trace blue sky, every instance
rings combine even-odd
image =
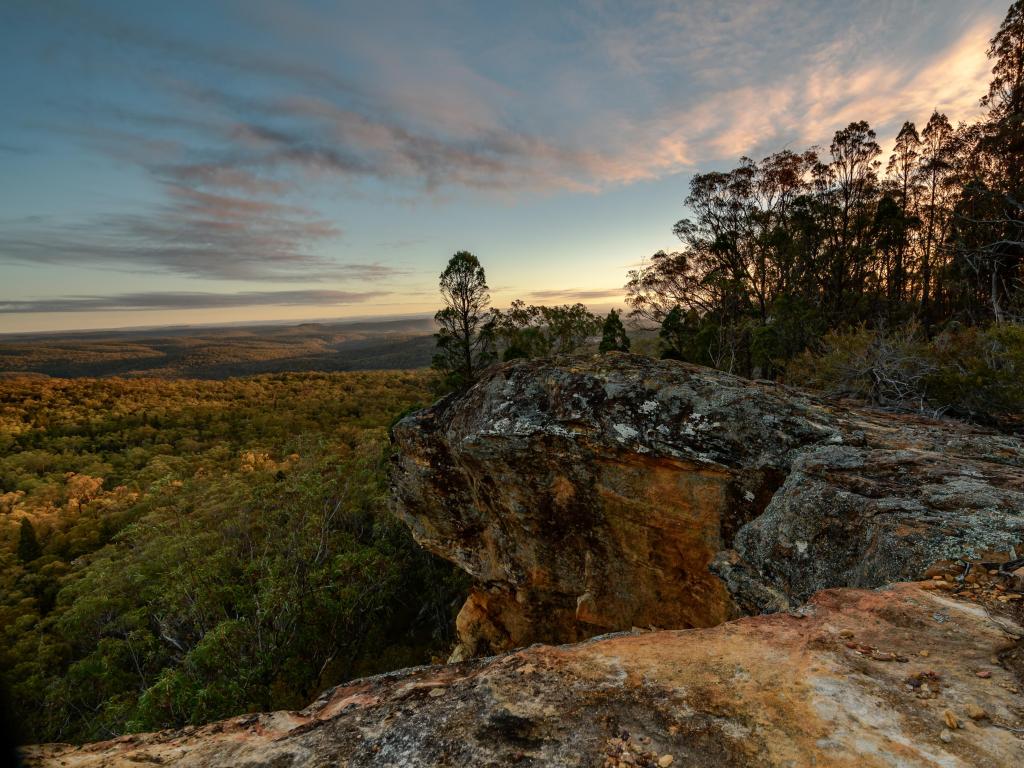
[[[583,301],[597,308],[620,303],[626,270],[660,248],[671,248],[690,174],[775,150],[827,143],[834,130],[866,118],[888,145],[905,119],[924,123],[934,107],[956,120],[974,118],[989,75],[984,51],[1008,2],[944,0],[585,3],[148,2],[5,1],[0,6],[0,246],[0,331],[412,314],[436,309],[436,279],[451,252],[467,248],[482,258],[497,306],[519,297],[538,304]]]

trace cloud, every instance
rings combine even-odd
[[[104,41],[104,46],[158,54],[187,66],[198,61],[241,73],[290,82],[301,82],[343,93],[358,93],[358,89],[350,80],[321,67],[308,65],[258,51],[220,45],[207,45],[192,39],[171,38],[151,27],[130,23],[121,18],[75,2],[56,2],[48,5],[58,7],[60,19],[80,33],[94,33]],[[47,21],[52,24],[55,18],[51,14]]]
[[[307,247],[338,236],[339,232],[331,223],[314,217],[303,209],[239,197],[209,193],[186,187],[167,187],[168,202],[150,211],[104,215],[79,223],[44,220],[5,222],[0,233],[0,262],[110,267],[131,271],[154,271],[213,279],[294,280],[323,278],[353,270],[362,271],[357,267],[341,265],[311,252]]]
[[[587,66],[604,73],[592,123],[606,127],[606,135],[593,138],[593,147],[605,145],[594,175],[605,186],[659,178],[683,171],[705,169],[747,154],[758,155],[792,145],[827,144],[835,131],[856,120],[867,119],[883,138],[894,135],[904,120],[926,121],[934,108],[946,112],[952,121],[975,119],[981,112],[978,103],[990,76],[986,48],[1005,8],[996,3],[960,4],[878,2],[873,4],[789,3],[771,0],[755,4],[698,0],[685,4],[653,2],[647,12],[621,18],[615,5],[597,0],[574,20],[584,36]],[[587,78],[570,79],[574,91],[589,87]],[[642,108],[627,109],[630,101],[642,103]]]
[[[482,117],[470,128],[455,121],[417,126],[382,100],[367,95],[331,73],[265,56],[167,39],[156,32],[76,9],[99,35],[151,57],[169,57],[199,68],[219,67],[243,71],[251,88],[204,77],[197,79],[185,68],[174,76],[146,74],[146,84],[161,96],[145,107],[83,101],[76,116],[50,121],[48,128],[145,173],[164,199],[80,221],[55,218],[0,222],[0,262],[104,267],[128,271],[156,271],[204,279],[302,281],[339,278],[381,279],[405,273],[401,269],[375,264],[340,264],[323,255],[327,245],[342,238],[341,227],[308,205],[291,204],[290,199],[309,199],[309,187],[317,182],[378,180],[432,192],[453,187],[493,190],[595,189],[593,179],[608,162],[595,153],[575,151],[522,130],[509,129]]]
[[[378,291],[354,292],[330,290],[296,290],[292,291],[257,291],[233,293],[193,292],[151,292],[129,293],[107,296],[70,296],[33,300],[0,300],[0,314],[29,313],[56,313],[94,311],[212,309],[265,306],[333,306],[360,303],[388,294]]]
[[[523,131],[493,125],[448,132],[446,122],[426,127],[411,126],[408,116],[390,114],[383,104],[357,105],[312,90],[287,96],[243,97],[212,87],[181,86],[177,93],[195,109],[216,108],[221,115],[212,122],[191,121],[188,127],[206,147],[204,162],[186,166],[194,177],[212,183],[236,183],[255,190],[257,179],[273,178],[277,189],[294,188],[303,178],[339,176],[349,180],[372,179],[402,183],[428,191],[457,187],[497,190],[587,189],[615,163],[598,152],[581,150]],[[137,115],[121,110],[120,121],[140,131],[162,121],[157,115]],[[165,124],[174,125],[176,120],[170,115]],[[112,151],[123,154],[124,149],[115,146]],[[285,186],[280,177],[293,181]]]
[[[380,280],[406,274],[406,270],[377,263],[342,263],[321,253],[323,246],[341,239],[342,229],[310,207],[286,202],[292,184],[252,170],[205,159],[181,158],[189,153],[178,141],[141,133],[141,127],[161,121],[149,114],[119,113],[119,122],[130,124],[113,132],[90,126],[73,126],[67,130],[117,160],[135,165],[152,179],[163,201],[136,210],[95,216],[78,222],[44,216],[0,221],[0,263],[71,265],[174,274],[216,280],[268,280],[292,282],[333,279]],[[179,120],[209,130],[214,124]]]
[[[282,195],[288,190],[290,185],[279,180],[264,178],[242,168],[234,168],[208,162],[204,162],[164,166],[155,170],[182,183],[201,187],[236,190],[251,195],[267,194]]]
[[[118,103],[91,109],[89,116],[99,129],[92,142],[109,153],[124,157],[119,135],[126,125],[137,131],[135,145],[145,136],[153,146],[175,131],[189,131],[188,149],[202,148],[203,160],[186,163],[182,170],[163,169],[201,182],[276,193],[293,185],[267,175],[322,174],[399,181],[433,192],[445,186],[506,191],[592,188],[594,172],[609,162],[598,153],[502,123],[487,100],[495,94],[509,95],[511,91],[462,63],[454,54],[435,55],[417,85],[415,73],[393,71],[385,93],[372,82],[360,85],[323,67],[229,46],[211,46],[171,37],[151,29],[74,5],[65,10],[81,27],[111,44],[120,57],[127,51],[140,60],[173,59],[187,68],[171,77],[164,67],[131,68],[112,75],[137,79],[180,102],[180,108],[166,113],[143,112]],[[245,88],[225,77],[198,76],[188,69],[230,70],[245,76]],[[377,58],[382,70],[394,52]],[[73,133],[83,130],[77,125],[58,129]],[[223,88],[209,83],[231,83]]]
[[[744,154],[758,154],[790,145],[827,144],[834,132],[857,120],[867,119],[885,141],[894,135],[904,120],[925,121],[934,109],[945,112],[953,121],[974,119],[982,113],[978,102],[987,89],[990,64],[986,56],[987,43],[997,23],[995,18],[983,18],[962,29],[948,44],[923,52],[921,56],[907,56],[905,51],[873,51],[874,59],[862,62],[857,59],[858,47],[865,45],[860,35],[839,36],[813,53],[805,65],[767,83],[750,83],[722,90],[674,114],[668,121],[683,127],[680,136],[703,161],[737,158]]]
[[[564,289],[535,291],[528,294],[530,298],[545,301],[550,300],[566,302],[573,301],[583,302],[611,298],[621,298],[625,291],[620,287],[615,288],[590,290],[572,289]]]
[[[128,271],[168,273],[217,280],[268,280],[292,282],[333,279],[380,280],[405,274],[404,270],[377,263],[342,263],[311,252],[307,246],[336,237],[338,233],[331,223],[265,202],[179,189],[170,193],[170,202],[154,211],[107,215],[76,224],[38,218],[4,223],[0,230],[0,263],[88,266]]]
[[[0,261],[24,264],[72,264],[223,280],[382,280],[403,272],[361,259],[343,265],[323,254],[343,236],[341,225],[308,201],[328,187],[331,194],[433,195],[459,189],[513,195],[542,192],[594,192],[691,171],[790,145],[823,142],[852,119],[868,119],[885,139],[905,119],[924,120],[936,106],[955,120],[974,116],[989,73],[984,48],[999,19],[987,5],[928,2],[928,23],[907,24],[921,4],[804,2],[652,2],[639,9],[594,0],[577,9],[555,4],[533,12],[552,29],[539,36],[536,23],[508,25],[494,49],[473,35],[468,10],[450,11],[458,29],[449,30],[431,14],[360,11],[334,17],[322,8],[278,8],[281,19],[309,16],[304,39],[239,18],[230,36],[215,29],[181,40],[187,26],[144,26],[81,4],[22,6],[47,44],[38,64],[85,70],[101,85],[102,101],[83,88],[73,115],[67,99],[46,126],[147,176],[157,200],[80,221],[50,218],[0,222]],[[590,299],[621,294],[573,290],[542,296]],[[435,25],[414,38],[407,33],[423,22]],[[319,49],[308,38],[310,30],[320,30]],[[406,37],[407,46],[385,44]]]
[[[200,155],[161,168],[180,182],[232,189],[253,195],[292,192],[311,177],[382,180],[432,192],[450,187],[504,192],[592,191],[663,177],[737,155],[771,150],[790,142],[822,142],[851,120],[866,119],[878,125],[926,118],[932,108],[946,109],[954,120],[974,115],[987,75],[985,47],[998,19],[983,9],[953,7],[933,24],[905,25],[915,9],[893,2],[847,7],[824,2],[793,3],[771,0],[755,4],[696,0],[685,5],[656,1],[628,13],[616,4],[595,0],[581,7],[541,13],[562,35],[540,40],[513,27],[506,55],[522,50],[516,62],[532,79],[519,83],[466,56],[466,46],[428,36],[396,49],[380,42],[423,20],[412,14],[351,15],[361,34],[328,13],[299,8],[269,14],[277,27],[299,25],[298,39],[284,40],[275,53],[183,39],[74,5],[68,13],[93,34],[140,57],[171,59],[182,66],[174,77],[143,67],[146,84],[179,101],[182,108],[163,114],[147,114],[116,106],[105,111],[111,133],[126,125],[158,143],[176,130],[190,132],[185,154]],[[371,76],[343,75],[304,49],[315,34],[359,53]],[[531,58],[553,60],[550,68],[528,69]],[[895,40],[902,46],[881,48],[880,41]]]

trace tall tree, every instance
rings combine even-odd
[[[871,205],[877,185],[878,156],[882,153],[875,134],[866,121],[856,121],[836,133],[830,146],[832,161],[829,167],[829,175],[833,183],[831,196],[834,219],[832,226],[831,256],[827,278],[830,283],[831,312],[835,315],[841,314],[851,292],[857,295],[863,291],[870,246],[869,234],[873,216]]]
[[[940,249],[944,243],[949,220],[948,179],[953,167],[951,154],[953,130],[946,115],[935,111],[931,116],[922,133],[921,158],[918,168],[918,180],[922,187],[922,211],[923,237],[920,253],[920,314],[928,324],[931,318],[931,305],[933,296],[932,275]]]
[[[1010,318],[1010,308],[1024,291],[1022,263],[1024,259],[1024,0],[1017,0],[1011,6],[998,31],[991,41],[988,54],[993,63],[993,80],[981,104],[989,109],[981,140],[981,148],[994,160],[989,165],[989,179],[970,183],[969,203],[960,211],[960,229],[970,231],[961,241],[961,254],[967,267],[975,272],[979,293],[986,294],[993,319],[998,323]]]
[[[917,180],[917,169],[920,153],[921,139],[914,123],[908,121],[903,124],[896,138],[893,152],[890,157],[887,166],[887,174],[895,183],[898,190],[900,204],[905,212],[911,210],[914,197],[913,193]]]
[[[900,304],[905,300],[907,292],[907,263],[911,231],[918,222],[917,214],[921,139],[914,123],[908,121],[903,124],[896,138],[894,149],[887,164],[887,179],[898,207],[898,212],[886,212],[882,207],[883,198],[876,213],[876,221],[881,224],[884,245],[880,249],[886,257],[883,267],[885,274],[885,288],[890,304]]]
[[[703,273],[688,249],[680,252],[659,251],[652,255],[649,261],[639,268],[628,272],[626,303],[631,307],[631,315],[660,324],[671,310],[677,305],[686,310],[693,310],[702,316],[716,309],[714,298],[703,283]]]
[[[1003,160],[999,170],[1005,191],[1016,200],[1021,200],[1021,186],[1024,181],[1024,0],[1016,0],[1009,9],[998,31],[992,39],[987,53],[993,64],[991,81],[988,91],[981,104],[989,109],[986,142],[988,150]]]
[[[484,270],[476,256],[467,251],[459,251],[452,256],[440,277],[440,290],[445,306],[434,315],[439,328],[435,336],[437,348],[433,363],[434,367],[443,372],[448,386],[455,389],[465,389],[475,382],[481,369],[494,360],[493,329],[489,322],[487,311],[490,299]]]

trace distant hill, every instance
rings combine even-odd
[[[233,376],[288,371],[335,371],[419,368],[429,366],[434,346],[432,320],[425,318],[350,322],[307,322],[295,325],[269,325],[78,332],[0,336],[0,376],[28,373],[60,377],[146,376],[219,379]]]

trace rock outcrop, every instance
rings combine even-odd
[[[464,395],[452,396],[399,422],[393,430],[398,452],[393,478],[397,511],[423,545],[467,570],[478,583],[457,619],[462,644],[455,658],[545,642],[572,642],[607,631],[644,627],[675,628],[710,627],[737,616],[799,605],[819,589],[838,586],[870,587],[920,577],[930,566],[960,559],[1006,561],[1024,552],[1024,441],[964,425],[843,405],[769,383],[752,382],[709,369],[629,355],[613,354],[551,361],[524,361],[496,368]]]
[[[457,663],[406,670],[340,685],[303,711],[250,715],[197,728],[132,736],[82,747],[47,745],[27,749],[29,765],[83,768],[144,765],[281,767],[304,766],[676,766],[997,767],[1024,763],[1024,441],[956,423],[884,413],[678,363],[615,355],[516,363],[493,369],[475,387],[401,420],[393,430],[398,450],[393,471],[395,507],[421,543],[472,573],[477,585],[459,614]]]
[[[710,629],[625,633],[564,647],[536,646],[492,658],[414,669],[359,681],[331,690],[305,711],[246,716],[184,731],[132,736],[79,748],[53,744],[28,750],[29,765],[74,768],[153,765],[206,768],[374,767],[378,768],[548,766],[569,768],[602,766],[801,767],[1001,768],[1021,764],[1024,666],[1020,624],[944,592],[903,583],[879,591],[833,590],[820,593],[797,612],[745,618]]]

